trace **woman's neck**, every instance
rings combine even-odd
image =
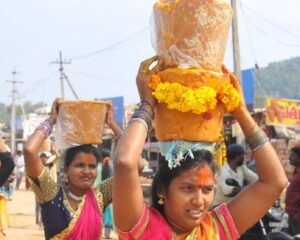
[[[177,225],[171,220],[169,219],[165,213],[164,212],[164,217],[167,222],[171,228],[173,233],[175,236],[178,235],[186,233],[188,232],[185,230],[184,230]]]
[[[69,187],[69,191],[74,195],[78,197],[81,197],[85,195],[87,191],[87,189],[79,189],[71,185]]]

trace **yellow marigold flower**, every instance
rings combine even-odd
[[[228,82],[226,77],[222,76],[217,76],[208,73],[204,73],[201,77],[205,82],[205,86],[199,87],[198,88],[188,87],[176,82],[171,83],[169,82],[161,82],[161,79],[159,75],[153,75],[151,78],[151,82],[148,86],[153,89],[153,94],[157,100],[161,103],[166,103],[169,109],[175,109],[182,112],[192,112],[196,114],[211,114],[209,113],[217,107],[218,101],[223,103],[226,111],[231,112],[239,106],[240,102],[240,96],[238,92],[230,82]]]

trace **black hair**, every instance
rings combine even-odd
[[[80,145],[78,146],[67,149],[65,153],[64,154],[64,166],[69,167],[72,162],[77,154],[82,152],[85,153],[89,153],[94,155],[96,159],[98,165],[101,157],[100,154],[96,148],[91,145]]]
[[[213,159],[213,154],[206,150],[193,151],[194,158],[193,159],[189,156],[181,162],[181,166],[171,169],[170,169],[168,165],[168,161],[165,160],[160,163],[158,170],[153,180],[152,187],[152,193],[151,191],[152,199],[152,206],[157,210],[163,214],[164,209],[163,205],[159,205],[158,202],[159,199],[158,194],[159,191],[163,191],[168,192],[169,187],[173,179],[180,175],[181,173],[196,167],[200,167],[206,165],[210,167],[214,174],[216,170]]]
[[[232,152],[227,151],[226,158],[227,156],[227,161],[230,162],[235,159],[237,159],[235,158],[242,154],[245,154],[241,151],[235,151],[237,152],[231,151]]]
[[[41,153],[40,155],[40,159],[41,158],[45,157],[43,158],[49,158],[45,153]]]
[[[300,157],[300,147],[294,147],[290,150],[299,157]]]
[[[103,148],[101,152],[102,154],[102,158],[109,157],[110,157],[111,152],[110,154],[110,152],[111,151],[106,148]]]

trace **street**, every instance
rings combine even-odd
[[[8,202],[9,224],[9,228],[6,229],[5,232],[7,236],[0,239],[7,240],[15,240],[19,239],[26,240],[44,240],[43,234],[43,230],[40,230],[38,225],[35,224],[35,198],[33,192],[30,190],[26,190],[23,182],[19,191],[15,190],[13,196],[13,200]]]

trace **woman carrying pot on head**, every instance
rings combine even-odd
[[[65,191],[62,187],[55,183],[48,173],[39,157],[39,150],[43,142],[51,133],[52,129],[56,122],[58,113],[58,105],[62,99],[56,99],[53,103],[49,119],[45,120],[35,131],[28,140],[25,146],[24,150],[26,173],[32,188],[42,209],[42,220],[44,227],[45,239],[55,239],[74,240],[87,239],[96,240],[101,239],[102,223],[102,217],[105,206],[111,201],[112,179],[108,179],[97,186],[93,187],[94,181],[97,175],[97,165],[100,159],[99,154],[95,147],[88,145],[81,145],[67,149],[64,155],[64,170],[65,178],[68,184],[68,190]],[[109,102],[106,122],[113,130],[117,136],[122,132],[115,121],[112,106]]]
[[[133,117],[119,142],[115,153],[113,189],[114,219],[120,239],[178,239],[215,240],[236,239],[262,217],[272,205],[287,184],[287,179],[276,154],[268,140],[251,116],[243,101],[233,114],[239,123],[256,158],[259,178],[256,182],[238,194],[234,199],[215,208],[210,210],[214,198],[215,174],[212,153],[206,150],[199,150],[197,144],[187,149],[180,149],[184,159],[178,166],[170,169],[167,160],[161,164],[153,182],[152,191],[152,207],[145,205],[138,177],[138,162],[147,134],[147,130],[151,128],[151,121],[153,117],[153,110],[155,103],[151,90],[148,86],[151,75],[156,73],[158,69],[157,64],[152,70],[148,69],[158,58],[154,57],[143,62],[137,76],[137,84],[141,101],[141,106],[133,115]],[[242,96],[241,89],[235,76],[224,67],[223,72],[229,75],[232,83]]]

